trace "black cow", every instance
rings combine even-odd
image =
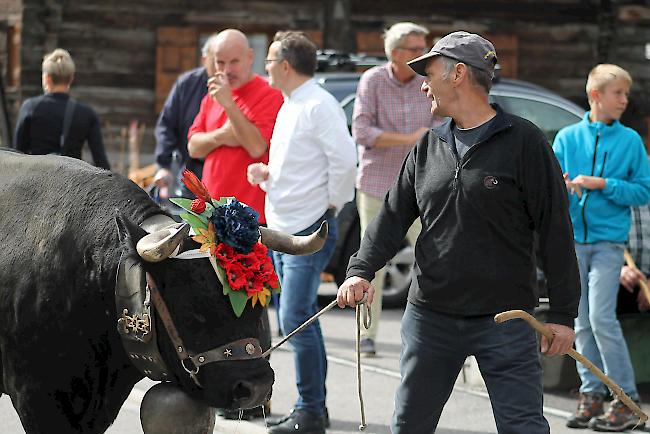
[[[130,361],[117,333],[115,300],[116,272],[122,254],[138,264],[151,275],[167,305],[180,336],[188,349],[196,352],[209,350],[242,338],[256,338],[262,307],[247,307],[239,319],[235,316],[208,259],[179,260],[171,258],[156,262],[142,261],[135,249],[137,242],[148,233],[139,226],[164,213],[141,189],[123,177],[70,158],[49,156],[28,156],[0,151],[0,391],[9,395],[27,433],[103,433],[114,420],[133,387],[143,376]],[[250,408],[260,405],[269,395],[274,378],[272,369],[264,358],[213,363],[202,366],[197,376],[200,388],[182,367],[163,325],[156,316],[160,352],[171,372],[170,379],[191,395],[214,407],[229,408]],[[198,247],[196,243],[185,237],[181,248]]]

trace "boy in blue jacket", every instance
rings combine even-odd
[[[592,361],[617,383],[635,402],[640,400],[627,346],[616,313],[617,294],[624,250],[630,227],[630,206],[645,205],[650,199],[650,169],[642,139],[635,131],[621,124],[619,120],[626,108],[632,80],[628,72],[614,64],[599,64],[590,72],[586,87],[590,108],[581,121],[561,130],[556,137],[553,148],[562,169],[569,194],[570,211],[581,278],[581,295],[578,316],[575,321],[576,349]],[[632,428],[638,421],[631,411],[618,399],[613,400],[607,412],[603,415],[603,400],[607,391],[603,383],[582,365],[577,364],[582,383],[580,399],[576,412],[567,422],[567,426],[573,428],[591,428],[597,431],[619,432]]]

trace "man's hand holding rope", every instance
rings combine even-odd
[[[337,297],[337,303],[340,308],[343,308],[347,306],[354,307],[361,301],[366,293],[368,294],[367,304],[369,305],[372,303],[374,294],[374,289],[368,280],[357,276],[352,276],[344,281],[338,290]]]

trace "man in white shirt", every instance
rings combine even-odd
[[[270,47],[266,62],[270,85],[283,91],[285,101],[278,114],[271,141],[269,164],[257,163],[248,166],[248,180],[254,185],[259,184],[267,193],[265,211],[269,228],[286,231],[294,234],[306,234],[315,231],[324,219],[329,225],[328,239],[322,250],[309,256],[295,256],[274,252],[274,261],[281,285],[279,318],[284,334],[289,333],[317,312],[317,291],[320,284],[320,274],[331,257],[337,236],[336,212],[347,202],[353,199],[356,170],[356,155],[354,143],[348,132],[345,115],[335,98],[315,83],[313,76],[316,66],[316,46],[301,33],[295,32],[279,32]],[[325,383],[327,364],[324,343],[319,325],[317,321],[289,341],[293,348],[298,398],[292,411],[268,429],[271,434],[325,433],[327,421],[325,414]]]

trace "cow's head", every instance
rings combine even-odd
[[[198,245],[179,226],[160,229],[161,223],[147,227],[150,233],[121,216],[117,216],[117,224],[123,251],[123,261],[127,258],[132,269],[140,267],[155,284],[169,310],[170,316],[188,352],[196,354],[219,348],[241,339],[250,338],[261,340],[263,306],[258,305],[252,308],[249,304],[239,318],[235,315],[211,264],[207,258],[184,260],[169,257],[174,252],[196,249]],[[224,360],[202,365],[193,380],[185,368],[195,370],[193,365],[183,367],[177,355],[177,348],[169,337],[158,315],[154,315],[158,346],[161,356],[169,370],[169,380],[177,382],[186,392],[213,407],[234,409],[258,407],[270,396],[274,375],[267,360],[260,357],[237,360]],[[317,248],[323,238],[323,232],[306,241],[284,236],[276,232],[264,231],[262,239],[271,249],[296,253]]]

